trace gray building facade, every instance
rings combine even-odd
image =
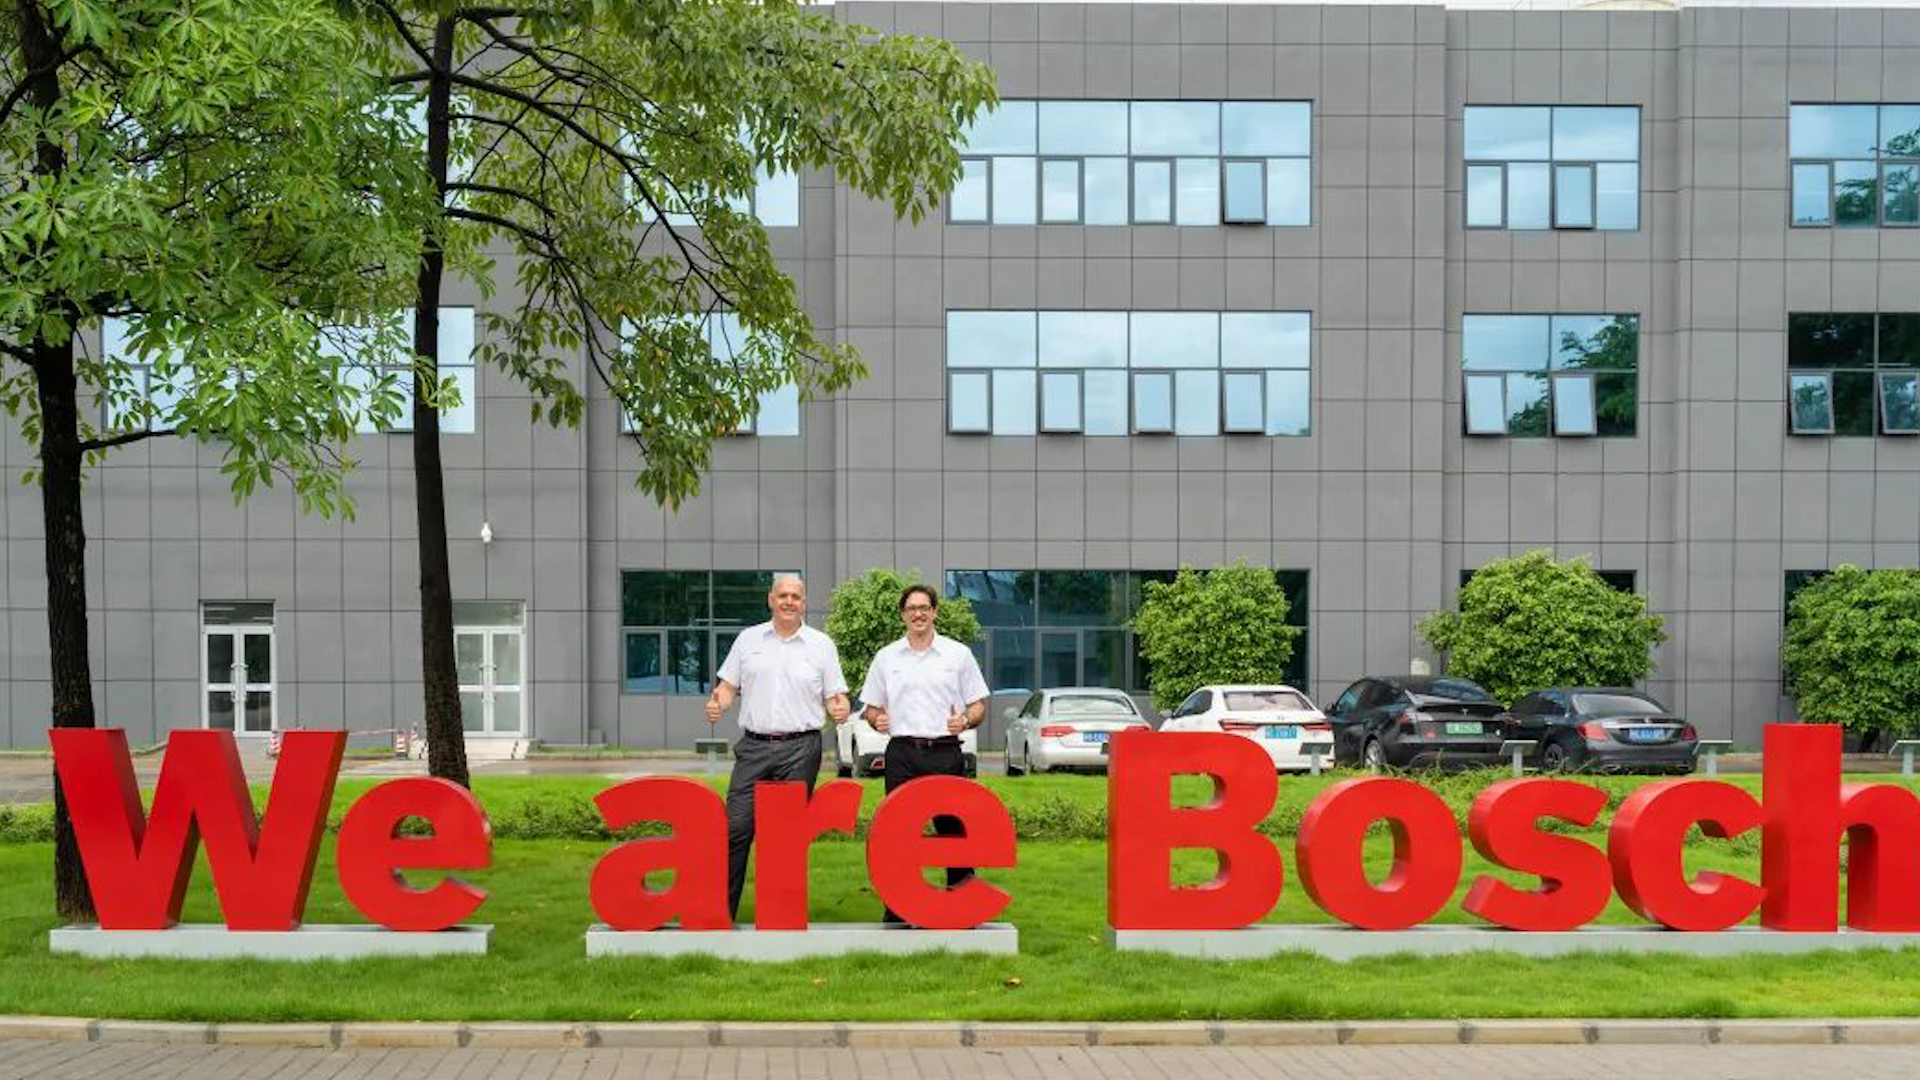
[[[1756,744],[1761,724],[1792,716],[1779,664],[1787,583],[1841,563],[1910,567],[1920,562],[1920,419],[1907,420],[1920,350],[1920,223],[1907,207],[1920,149],[1901,137],[1920,92],[1920,9],[1747,8],[1509,12],[1424,6],[853,2],[838,17],[883,31],[943,36],[995,68],[1007,118],[1031,107],[1035,134],[977,131],[947,219],[911,225],[821,174],[800,178],[797,224],[768,230],[815,323],[859,348],[870,375],[840,395],[799,405],[797,432],[724,438],[700,496],[669,512],[634,489],[635,453],[602,391],[576,431],[530,425],[524,396],[498,371],[476,371],[472,433],[444,435],[452,559],[476,734],[677,748],[702,731],[701,685],[736,626],[763,613],[758,573],[803,570],[818,624],[835,582],[874,565],[917,570],[994,612],[985,656],[995,689],[1139,678],[1121,623],[1143,574],[1243,560],[1284,571],[1308,645],[1297,673],[1323,705],[1355,678],[1434,659],[1414,626],[1456,596],[1464,571],[1535,547],[1589,558],[1668,620],[1650,689],[1714,737]],[[404,729],[420,716],[416,557],[406,436],[370,433],[354,441],[353,521],[303,517],[285,486],[234,503],[213,448],[161,438],[120,449],[89,475],[87,511],[96,699],[102,719],[149,743],[171,727]],[[38,492],[16,483],[5,488],[0,740],[21,747],[44,743],[48,672]],[[0,462],[16,478],[33,460],[16,428]],[[1212,144],[1181,124],[1217,115]],[[510,267],[497,295],[467,305],[512,304]]]

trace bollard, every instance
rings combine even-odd
[[[1323,774],[1322,757],[1332,752],[1333,748],[1332,743],[1302,742],[1300,750],[1308,756],[1309,762],[1309,775],[1318,777]]]
[[[1889,753],[1896,752],[1900,753],[1902,762],[1901,776],[1905,779],[1911,779],[1914,774],[1915,749],[1920,747],[1920,740],[1907,739],[1897,741],[1891,746]]]
[[[727,740],[719,738],[699,738],[694,741],[694,753],[704,755],[704,773],[711,775],[716,771],[718,754],[728,749]]]
[[[1524,773],[1524,760],[1526,755],[1532,752],[1538,745],[1538,740],[1503,740],[1500,749],[1500,753],[1509,757],[1511,761],[1511,775],[1516,778],[1522,777]]]
[[[1732,740],[1712,740],[1702,739],[1697,741],[1696,747],[1696,754],[1704,754],[1706,758],[1703,772],[1707,777],[1718,777],[1718,758],[1721,753],[1730,748]]]

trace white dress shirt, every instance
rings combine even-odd
[[[927,649],[915,651],[904,637],[879,651],[870,665],[861,695],[863,704],[880,706],[889,712],[889,735],[929,738],[950,735],[947,718],[956,712],[964,714],[966,706],[990,695],[975,656],[967,646],[937,633]]]
[[[740,724],[744,730],[764,734],[780,734],[821,729],[823,724],[825,699],[848,691],[834,642],[825,634],[803,624],[793,635],[782,638],[771,621],[747,628],[736,637],[717,676],[740,690]]]

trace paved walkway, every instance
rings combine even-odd
[[[0,1080],[191,1077],[197,1080],[395,1080],[414,1077],[453,1080],[596,1080],[619,1077],[677,1080],[1027,1080],[1065,1076],[1077,1080],[1243,1080],[1282,1078],[1306,1080],[1588,1080],[1616,1080],[1623,1076],[1680,1075],[1692,1080],[1804,1080],[1808,1077],[1846,1076],[1853,1080],[1908,1080],[1920,1072],[1920,1048],[1849,1046],[1306,1047],[910,1049],[894,1050],[806,1049],[391,1049],[335,1050],[193,1045],[0,1042]]]

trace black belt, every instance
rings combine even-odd
[[[961,741],[958,736],[949,734],[944,736],[930,737],[908,736],[892,736],[891,741],[904,741],[913,745],[924,748],[955,746],[960,745]]]
[[[777,733],[764,733],[752,731],[743,732],[746,738],[761,741],[781,741],[811,736],[817,737],[820,733],[818,729],[804,731]]]

